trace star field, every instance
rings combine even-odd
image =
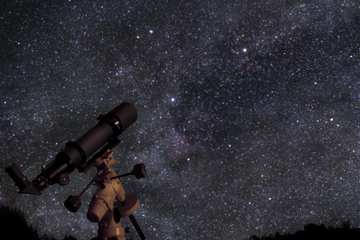
[[[1,30],[0,35],[1,66],[0,97],[0,148],[2,155],[0,166],[0,204],[16,207],[25,212],[26,219],[42,234],[52,235],[59,240],[69,234],[83,240],[97,236],[97,225],[87,220],[86,211],[96,188],[92,187],[81,197],[83,205],[77,213],[68,212],[63,203],[69,195],[78,195],[97,172],[93,168],[86,174],[73,171],[69,186],[51,185],[39,196],[17,195],[17,188],[3,169],[15,162],[31,182],[40,172],[43,164],[49,164],[67,141],[74,141],[97,124],[96,118],[124,102],[131,102],[138,110],[138,119],[119,137],[120,143],[114,150],[115,170],[119,175],[131,171],[134,164],[145,163],[148,175],[144,179],[128,177],[120,179],[127,194],[137,195],[141,205],[134,215],[147,239],[244,239],[252,235],[262,236],[277,232],[290,233],[300,230],[309,223],[337,226],[348,220],[352,226],[360,226],[359,186],[360,120],[360,8],[356,1],[345,0],[341,1],[273,1],[269,0],[233,1],[93,1],[87,2],[69,0],[65,2],[19,1],[4,3],[0,11]],[[129,219],[124,219],[121,225],[131,227],[130,237],[139,238]]]

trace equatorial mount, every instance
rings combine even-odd
[[[129,195],[125,196],[125,192],[119,180],[119,178],[126,176],[133,175],[138,179],[146,176],[146,169],[144,164],[138,164],[134,166],[132,172],[118,176],[113,169],[113,165],[115,162],[112,151],[108,150],[103,155],[93,161],[92,166],[96,166],[98,170],[97,174],[82,191],[78,196],[69,196],[64,204],[68,210],[74,212],[78,211],[81,206],[81,200],[80,198],[89,187],[95,182],[98,187],[89,206],[87,217],[91,222],[98,222],[99,227],[97,239],[96,237],[91,240],[106,240],[108,239],[125,240],[124,229],[122,228],[120,218],[129,217],[142,240],[146,238],[145,237],[140,228],[133,214],[136,211],[140,204],[138,198],[134,195]],[[114,203],[113,203],[115,199],[118,200]]]

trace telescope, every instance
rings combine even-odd
[[[98,188],[89,206],[87,217],[91,222],[97,222],[99,227],[98,232],[98,237],[92,238],[92,240],[107,240],[111,239],[122,240],[126,240],[125,233],[129,233],[121,225],[120,218],[129,217],[142,240],[146,239],[133,215],[140,204],[138,198],[134,195],[125,195],[125,191],[120,182],[119,178],[134,174],[137,179],[146,177],[146,169],[144,164],[137,164],[130,173],[119,175],[115,173],[113,166],[115,162],[111,149],[120,142],[117,137],[137,120],[137,112],[135,107],[129,103],[126,102],[121,104],[106,114],[98,117],[99,123],[79,138],[73,142],[67,142],[64,148],[56,155],[54,160],[47,166],[43,165],[41,173],[30,183],[25,176],[15,164],[9,165],[5,170],[10,176],[19,188],[21,193],[27,194],[40,195],[42,190],[56,182],[62,186],[68,185],[70,180],[69,176],[76,168],[80,172],[87,172],[91,167],[95,166],[98,170],[97,174],[78,196],[69,196],[64,203],[66,208],[72,212],[77,212],[81,206],[81,202],[80,198],[89,187],[95,182]],[[95,153],[101,146],[102,149]]]
[[[131,103],[124,102],[106,114],[98,116],[98,124],[76,140],[67,142],[64,149],[63,149],[56,155],[54,160],[47,166],[43,165],[43,168],[38,176],[30,183],[25,176],[15,164],[9,165],[5,170],[13,180],[20,190],[19,193],[27,194],[40,195],[42,190],[43,190],[50,185],[57,183],[63,186],[67,185],[70,181],[69,176],[76,168],[80,172],[87,172],[94,164],[95,160],[114,147],[119,143],[118,136],[137,120],[137,110]],[[93,155],[101,146],[105,146],[91,158],[88,162],[87,159]]]
[[[139,206],[139,199],[134,195],[126,195],[119,178],[134,174],[137,179],[146,177],[146,169],[144,164],[137,164],[130,173],[119,175],[115,173],[113,166],[115,162],[111,149],[119,143],[118,136],[137,120],[137,109],[131,104],[126,102],[121,104],[106,114],[98,117],[99,123],[79,138],[73,142],[67,142],[64,148],[56,155],[54,160],[47,166],[43,165],[41,173],[30,183],[25,176],[15,164],[9,165],[5,170],[14,181],[20,190],[19,193],[38,195],[48,186],[57,183],[63,186],[67,185],[70,181],[69,176],[76,168],[80,172],[87,172],[91,167],[95,166],[98,170],[97,174],[79,195],[75,196],[69,196],[64,203],[65,207],[70,211],[77,212],[82,204],[80,198],[87,189],[95,182],[98,187],[89,206],[87,217],[91,222],[97,222],[99,227],[98,232],[98,237],[91,240],[126,240],[125,233],[129,233],[121,225],[120,218],[129,217],[142,240],[146,239],[133,215]],[[101,146],[102,149],[95,153]]]

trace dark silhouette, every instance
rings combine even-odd
[[[281,235],[278,232],[274,235],[260,237],[252,236],[248,240],[314,240],[323,239],[330,240],[334,239],[339,240],[360,240],[360,229],[351,227],[349,222],[344,222],[341,227],[335,228],[331,227],[327,228],[323,225],[309,224],[305,225],[304,229],[293,234],[287,234]],[[46,235],[39,237],[37,230],[30,225],[27,224],[24,214],[19,210],[4,206],[0,206],[0,240],[15,239],[38,240],[55,240],[55,238]],[[77,240],[77,238],[71,236],[67,236],[62,240]]]
[[[36,240],[40,239],[38,235],[37,230],[30,225],[28,225],[22,212],[16,209],[2,206],[0,208],[0,239],[23,239]]]
[[[63,240],[78,240],[74,237],[70,236],[66,236]]]
[[[278,232],[273,236],[271,235],[266,237],[266,236],[261,237],[253,236],[250,237],[249,240],[316,240],[320,239],[333,240],[331,239],[342,240],[344,239],[349,240],[360,240],[360,228],[351,228],[349,222],[345,222],[341,227],[335,228],[331,227],[327,228],[324,225],[308,224],[305,225],[304,230],[298,231],[293,234],[286,234],[282,235]]]
[[[23,213],[19,210],[5,206],[0,206],[0,240],[16,239],[37,240],[57,240],[51,236],[46,235],[39,237],[37,230],[33,227],[28,225],[28,224]],[[66,236],[63,240],[78,240],[74,237],[70,236]]]

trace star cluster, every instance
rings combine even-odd
[[[0,93],[1,123],[0,204],[16,207],[25,212],[28,222],[38,229],[40,234],[52,235],[59,239],[69,234],[81,239],[90,239],[97,235],[97,226],[86,219],[86,210],[96,187],[91,188],[82,196],[83,206],[77,213],[68,212],[63,203],[68,196],[79,194],[96,173],[94,168],[87,174],[72,172],[69,186],[52,185],[40,196],[21,195],[4,170],[10,163],[16,163],[30,180],[39,174],[43,164],[49,164],[67,141],[75,140],[96,125],[98,116],[107,112],[123,102],[135,104],[139,119],[120,136],[121,143],[114,149],[115,171],[119,174],[130,172],[134,164],[142,162],[147,166],[148,177],[138,180],[130,176],[121,180],[127,194],[137,194],[141,204],[134,214],[147,239],[244,239],[252,235],[268,235],[275,232],[289,233],[302,229],[305,224],[312,223],[336,226],[347,220],[354,226],[360,227],[359,195],[360,113],[360,8],[356,1],[279,1],[265,0],[243,1],[170,1],[69,1],[65,2],[51,1],[16,1],[4,3],[0,11],[1,29],[0,35],[1,67]],[[124,218],[122,226],[131,226],[131,222]],[[129,235],[138,238],[134,228]]]

